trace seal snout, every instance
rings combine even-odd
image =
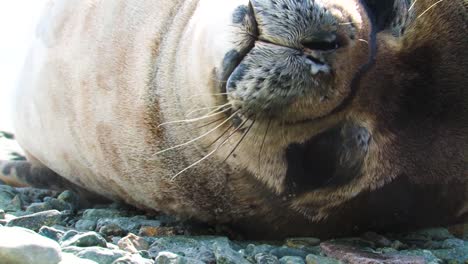
[[[280,0],[276,1],[258,0],[251,0],[248,12],[245,8],[240,12],[236,12],[233,22],[245,21],[245,17],[250,15],[250,21],[254,21],[255,29],[249,29],[256,34],[245,34],[250,37],[254,36],[253,45],[242,57],[237,57],[236,63],[226,81],[226,90],[228,98],[234,109],[247,116],[285,118],[292,122],[318,118],[329,114],[342,100],[346,93],[336,86],[337,65],[336,60],[356,37],[357,28],[352,19],[345,15],[336,5],[326,6],[319,1],[294,1]]]

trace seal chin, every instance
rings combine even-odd
[[[357,47],[355,39],[359,37],[364,40],[368,37],[359,12],[355,10],[350,11],[335,3],[326,6],[319,1],[274,1],[252,0],[248,7],[240,8],[241,13],[237,12],[233,21],[245,29],[242,43],[250,43],[237,52],[226,54],[224,61],[224,73],[222,77],[227,98],[233,109],[245,116],[254,116],[258,119],[278,119],[293,123],[313,120],[329,115],[350,95],[350,83],[357,70],[354,65],[363,64],[367,59],[367,54],[356,52],[362,56],[356,59],[356,54],[351,54]],[[352,60],[352,66],[348,60]]]

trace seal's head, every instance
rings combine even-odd
[[[238,170],[246,170],[278,195],[283,195],[291,207],[311,219],[322,219],[333,213],[333,209],[364,193],[378,190],[391,182],[405,178],[409,184],[433,184],[465,178],[468,146],[468,118],[467,31],[467,3],[463,0],[450,1],[372,0],[252,0],[236,7],[232,13],[229,34],[220,34],[218,41],[231,40],[224,43],[224,56],[213,56],[219,60],[212,72],[212,92],[218,105],[227,104],[230,109],[226,116],[230,119],[215,138],[220,139],[216,154],[221,160],[233,153],[225,163]]]

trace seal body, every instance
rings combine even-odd
[[[275,237],[302,235],[326,236],[347,234],[365,229],[393,229],[451,223],[465,219],[468,172],[468,56],[467,2],[463,0],[445,1],[436,4],[430,0],[358,1],[176,0],[172,1],[146,0],[58,0],[49,2],[37,31],[37,38],[26,64],[17,95],[16,134],[31,163],[47,168],[76,185],[112,199],[121,200],[138,207],[211,223],[227,223],[258,236]]]

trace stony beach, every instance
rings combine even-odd
[[[223,226],[209,226],[176,219],[170,216],[154,213],[143,212],[129,206],[117,203],[97,204],[84,208],[79,208],[80,196],[70,191],[60,192],[30,188],[14,188],[0,183],[0,263],[15,264],[33,263],[38,264],[125,264],[214,263],[227,264],[236,263],[281,264],[392,263],[439,263],[443,264],[468,263],[468,225],[461,225],[450,227],[438,227],[401,234],[378,234],[370,231],[358,237],[337,239],[325,241],[310,237],[285,239],[284,241],[246,241]],[[21,152],[17,147],[11,134],[0,132],[0,159],[22,159]]]

